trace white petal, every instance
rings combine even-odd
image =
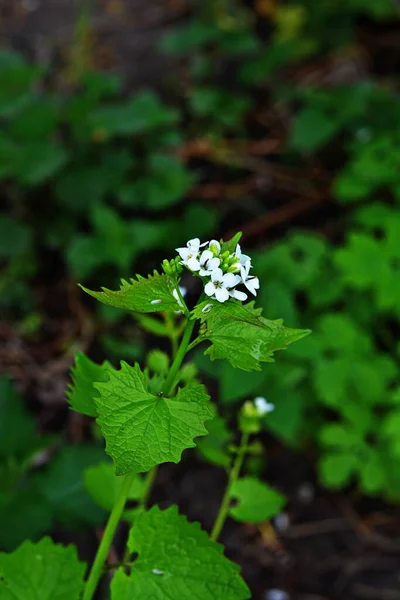
[[[189,259],[186,264],[191,271],[199,271],[200,269],[200,264],[198,260],[195,258],[193,257]]]
[[[186,288],[182,286],[178,286],[182,297],[184,298],[185,297],[187,293],[187,289]]]
[[[201,265],[204,265],[206,261],[207,261],[213,258],[213,253],[209,250],[204,250],[201,255],[200,260]]]
[[[207,266],[208,270],[212,271],[219,267],[220,263],[220,259],[216,257],[208,261],[208,262]]]
[[[212,282],[208,282],[205,287],[204,290],[206,294],[206,295],[211,296],[215,294],[216,289],[213,283]]]
[[[181,256],[182,260],[186,261],[189,255],[192,253],[190,249],[186,248],[178,248],[177,250],[179,255]]]
[[[205,246],[210,242],[207,241],[205,242],[200,244],[199,248],[200,246],[200,248]]]
[[[242,254],[241,252],[241,248],[239,244],[237,244],[235,252],[235,256],[239,258],[240,258]]]
[[[240,274],[242,278],[242,279],[244,282],[247,278],[249,272],[250,266],[248,268],[246,264],[240,267]]]
[[[222,278],[223,277],[223,273],[221,269],[219,268],[217,268],[211,272],[211,278],[212,282],[220,281]]]
[[[235,286],[241,279],[236,275],[232,273],[228,273],[222,276],[222,284],[226,287],[230,288]]]
[[[250,269],[251,265],[251,259],[248,255],[242,254],[240,258],[240,263],[243,265],[248,265],[248,270]]]
[[[201,276],[210,276],[210,272],[206,269],[202,269],[204,268],[200,269],[199,274]]]
[[[234,289],[229,291],[231,297],[232,297],[240,301],[245,301],[247,298],[248,297],[246,293]]]
[[[195,249],[198,251],[198,250],[200,246],[200,240],[199,238],[196,238],[189,240],[187,243],[188,248]]]
[[[249,291],[254,295],[256,296],[257,294],[256,290],[260,288],[259,279],[256,277],[252,278],[250,278],[245,281],[244,280],[244,284]]]
[[[254,403],[257,409],[259,414],[262,415],[272,412],[275,408],[273,404],[267,401],[265,398],[261,397],[257,397],[254,399]]]
[[[229,299],[229,293],[227,289],[223,288],[217,288],[215,291],[215,296],[218,301],[222,303]]]

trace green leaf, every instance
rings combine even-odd
[[[108,512],[111,512],[120,491],[124,479],[115,475],[113,465],[109,462],[103,462],[86,469],[84,473],[84,481],[86,489],[94,501],[102,508]],[[145,489],[145,483],[144,479],[137,475],[134,480],[127,497],[128,500],[139,500],[143,497]]]
[[[255,478],[251,477],[247,477],[236,480],[231,487],[231,496],[238,499],[238,504],[230,509],[230,515],[238,521],[249,523],[259,523],[268,520],[281,512],[286,502],[286,498],[271,487]]]
[[[224,362],[221,366],[221,372],[218,378],[220,386],[220,400],[222,404],[228,404],[245,397],[248,397],[255,394],[256,390],[258,389],[265,379],[265,375],[262,371],[256,372],[244,373],[235,369],[228,363]]]
[[[236,249],[236,247],[240,240],[242,236],[242,232],[238,232],[234,237],[229,240],[224,242],[222,239],[220,240],[221,246],[221,253],[223,253],[227,251],[230,253],[234,253]]]
[[[340,447],[350,451],[358,446],[362,438],[357,432],[350,428],[337,423],[331,423],[324,426],[320,432],[320,440],[323,445],[329,447]]]
[[[75,353],[75,364],[71,369],[72,384],[70,384],[67,393],[67,399],[72,409],[88,416],[97,417],[97,412],[93,397],[99,394],[93,386],[94,382],[108,381],[108,371],[114,367],[106,360],[100,365],[93,362],[87,356],[80,352]]]
[[[17,158],[13,170],[18,181],[27,186],[34,186],[42,184],[56,174],[66,162],[68,158],[66,150],[60,145],[54,142],[44,140],[35,142],[25,143],[18,147]]]
[[[3,502],[0,503],[0,549],[8,551],[12,551],[25,540],[29,539],[34,541],[40,538],[40,536],[51,529],[53,518],[51,507],[47,501],[34,488],[28,484],[28,486],[22,486],[5,497]]]
[[[372,451],[367,460],[360,463],[360,481],[362,489],[368,494],[376,494],[381,491],[385,483],[385,465],[380,455],[376,451]]]
[[[27,254],[31,250],[32,236],[32,231],[29,226],[23,223],[19,222],[4,214],[2,216],[0,223],[0,258],[12,258],[16,256],[22,256]]]
[[[88,445],[76,445],[62,448],[44,471],[34,476],[34,481],[38,490],[46,499],[52,508],[56,520],[70,527],[80,527],[84,525],[99,525],[104,519],[105,513],[100,507],[96,505],[86,491],[83,478],[85,469],[104,461],[104,451],[100,448]]]
[[[319,464],[319,473],[321,481],[326,487],[337,488],[345,486],[349,481],[352,475],[358,466],[358,459],[352,452],[344,451],[345,452],[331,453],[327,454],[322,457]]]
[[[133,367],[121,361],[121,370],[109,371],[110,377],[108,382],[95,384],[101,395],[95,400],[99,415],[98,421],[106,441],[106,451],[114,460],[117,476],[131,471],[146,472],[154,466],[164,462],[179,462],[184,449],[195,446],[193,438],[208,434],[203,422],[213,418],[213,412],[208,402],[209,398],[202,385],[189,385],[179,390],[175,397],[169,399],[149,393],[146,373],[142,373],[138,364]]]
[[[255,309],[251,303],[244,305],[232,300],[224,304],[213,300],[209,300],[196,307],[193,313],[196,318],[200,318],[205,325],[205,329],[201,334],[203,340],[211,342],[211,346],[205,352],[212,360],[219,359],[227,359],[233,367],[240,368],[246,371],[261,370],[260,362],[273,362],[273,354],[276,350],[285,349],[287,345],[300,339],[309,334],[311,330],[298,330],[286,328],[280,320],[271,321],[261,316],[261,309]],[[201,312],[207,304],[212,306],[206,313]]]
[[[227,449],[232,440],[233,436],[226,426],[225,420],[221,417],[217,417],[207,423],[208,435],[196,441],[198,450],[203,457],[210,463],[225,467],[229,467],[231,461],[231,457]]]
[[[341,122],[329,116],[317,109],[310,107],[306,107],[296,115],[291,134],[290,147],[298,151],[315,151],[324,145],[341,129]]]
[[[129,536],[128,545],[131,552],[137,552],[139,555],[129,576],[125,574],[123,569],[119,569],[113,579],[111,587],[111,600],[130,600],[135,597],[144,600],[192,600],[196,598],[203,600],[245,600],[250,598],[250,592],[240,576],[238,566],[228,560],[223,554],[223,547],[209,539],[198,523],[189,523],[185,517],[179,515],[176,506],[163,511],[154,506],[149,512],[140,514],[137,518]]]
[[[4,376],[0,378],[0,458],[15,457],[23,458],[36,446],[37,442],[35,431],[35,421],[22,404],[22,399],[11,383],[9,379]]]
[[[85,563],[79,562],[75,546],[65,547],[59,544],[55,544],[50,538],[44,538],[39,542],[35,544],[27,540],[16,550],[11,554],[0,554],[0,596],[2,600],[53,600],[78,600],[83,587],[83,578],[86,567]]]
[[[96,292],[80,286],[83,290],[101,302],[108,305],[124,309],[141,313],[157,312],[162,311],[179,311],[180,307],[172,294],[176,287],[176,281],[171,277],[163,274],[161,275],[154,271],[154,274],[146,279],[140,276],[129,281],[121,280],[121,285],[120,290],[114,291],[102,288],[103,292]]]

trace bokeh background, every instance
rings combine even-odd
[[[106,513],[94,503],[85,486],[84,470],[104,458],[97,431],[86,417],[69,412],[64,398],[75,351],[84,351],[94,360],[142,360],[150,347],[169,348],[166,336],[118,310],[94,304],[76,285],[117,287],[120,278],[149,272],[193,236],[209,240],[243,231],[242,247],[252,255],[261,284],[258,300],[268,318],[283,318],[288,326],[313,329],[313,335],[277,356],[277,363],[251,375],[211,361],[197,351],[194,364],[208,384],[226,424],[212,434],[216,445],[229,438],[225,425],[233,425],[238,408],[245,400],[261,394],[277,406],[265,422],[261,446],[246,467],[278,488],[288,499],[285,511],[261,527],[227,524],[223,538],[228,556],[239,563],[256,600],[400,600],[400,373],[400,3],[396,0],[153,0],[2,0],[0,4],[0,193],[2,209],[0,225],[0,304],[4,316],[0,329],[0,549],[12,550],[24,539],[50,533],[56,540],[77,542],[82,558],[92,558]],[[211,527],[225,483],[225,471],[194,451],[187,451],[180,466],[162,466],[151,499],[165,507],[175,501],[189,517]],[[194,281],[187,279],[188,295],[195,297]]]

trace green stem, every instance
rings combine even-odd
[[[194,320],[188,320],[186,326],[182,339],[174,360],[172,364],[165,382],[163,390],[163,394],[167,396],[171,393],[172,389],[173,389],[175,380],[180,367],[187,352],[191,337],[194,327],[196,321]]]
[[[125,476],[119,493],[105,528],[102,539],[98,548],[97,553],[88,578],[86,584],[83,597],[83,600],[92,600],[103,571],[104,564],[114,537],[115,532],[122,514],[126,501],[129,492],[135,475],[130,473]]]
[[[232,486],[238,478],[247,450],[249,438],[249,433],[243,433],[242,436],[240,446],[234,462],[230,472],[227,486],[219,510],[210,536],[212,540],[216,541],[219,536],[229,512]]]

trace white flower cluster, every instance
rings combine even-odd
[[[247,294],[237,289],[238,286],[243,285],[255,296],[259,287],[259,278],[250,275],[251,263],[250,257],[242,253],[238,243],[234,253],[225,252],[221,253],[221,244],[214,239],[209,242],[201,243],[198,237],[188,241],[186,247],[176,248],[181,260],[181,264],[187,267],[191,272],[210,279],[205,284],[204,292],[210,297],[214,297],[220,302],[225,302],[231,297],[244,302],[247,298]]]

